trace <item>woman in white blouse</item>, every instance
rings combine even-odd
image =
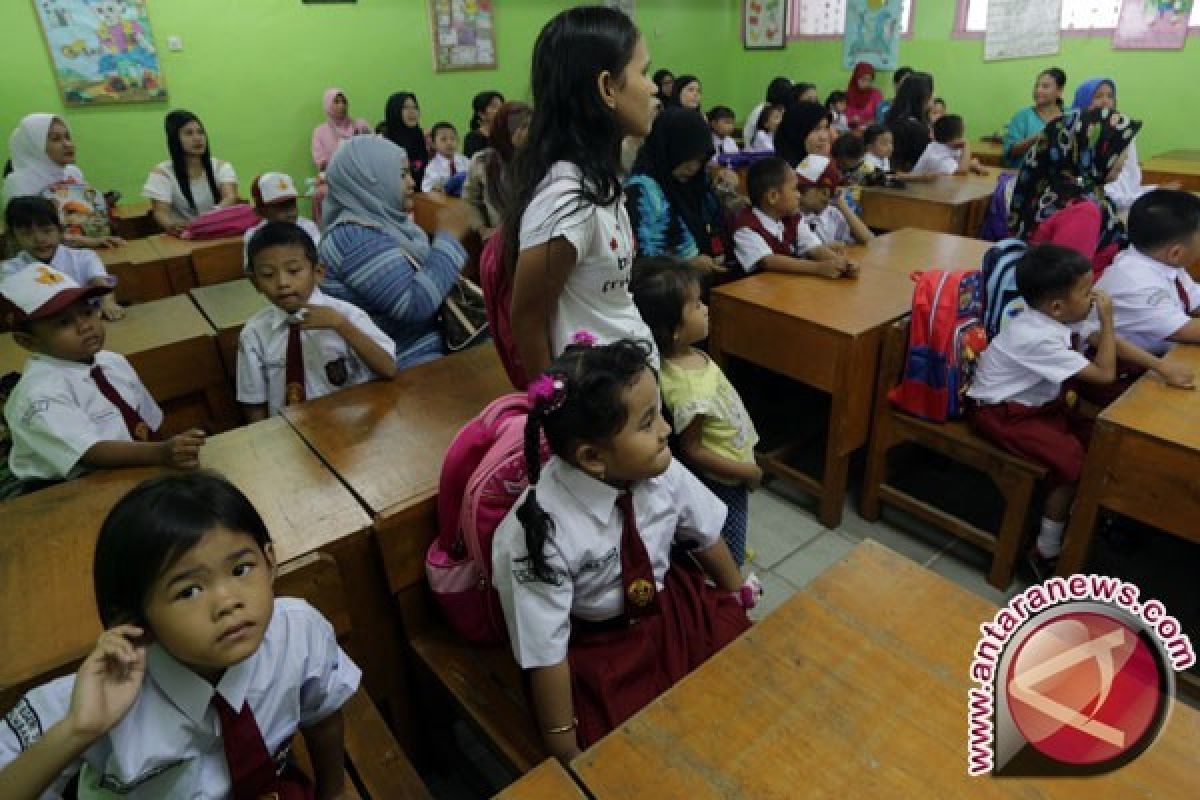
[[[143,195],[152,201],[154,217],[162,229],[176,234],[194,218],[215,208],[230,206],[237,202],[237,177],[231,164],[211,157],[206,132],[200,120],[189,111],[177,110],[166,115],[165,127],[170,160],[162,162],[152,169],[143,188]]]

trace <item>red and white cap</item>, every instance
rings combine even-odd
[[[34,263],[0,281],[0,316],[7,328],[12,329],[21,323],[53,316],[79,301],[107,294],[113,291],[113,286],[92,286],[82,287],[71,277],[43,263]]]
[[[813,187],[831,189],[835,189],[841,184],[841,175],[836,163],[826,156],[810,154],[796,167],[798,178],[798,184],[801,189]]]
[[[270,205],[284,201],[298,198],[298,192],[293,180],[288,174],[277,172],[267,172],[255,179],[252,185],[252,194],[256,205]]]

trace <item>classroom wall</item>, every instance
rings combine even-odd
[[[329,85],[340,85],[350,97],[352,114],[379,121],[387,95],[402,88],[418,92],[425,126],[447,118],[465,132],[472,93],[494,87],[511,98],[527,97],[529,60],[535,35],[551,15],[568,4],[529,0],[497,0],[498,70],[441,74],[433,73],[426,0],[359,0],[354,4],[308,5],[292,0],[151,0],[150,9],[171,103],[65,110],[58,93],[31,1],[7,0],[0,4],[0,29],[6,32],[0,62],[0,155],[7,159],[7,136],[22,115],[36,110],[62,113],[72,123],[81,165],[94,183],[136,199],[148,168],[166,157],[161,121],[168,107],[189,107],[205,120],[217,156],[233,161],[247,195],[250,177],[268,169],[284,169],[300,181],[314,173],[308,148],[312,128],[321,121],[320,96]],[[982,40],[950,40],[955,0],[918,0],[913,39],[902,42],[902,61],[935,73],[938,91],[967,121],[971,136],[994,132],[1027,100],[1035,72],[1052,63],[1066,68],[1073,84],[1087,76],[1105,73],[1117,75],[1122,109],[1150,120],[1138,143],[1142,156],[1193,144],[1186,121],[1200,94],[1186,76],[1198,74],[1200,50],[1194,40],[1179,52],[1114,52],[1106,38],[1065,38],[1058,58],[982,63]],[[703,76],[705,103],[732,105],[740,119],[759,99],[767,81],[777,73],[817,83],[823,93],[845,84],[848,75],[840,66],[841,41],[791,42],[784,51],[746,52],[740,46],[740,0],[637,0],[637,21],[645,33],[655,64]],[[166,36],[181,35],[185,48],[180,54],[166,51]]]

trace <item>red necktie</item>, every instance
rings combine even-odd
[[[275,764],[269,753],[249,704],[244,702],[241,711],[235,713],[227,701],[218,693],[214,692],[213,703],[220,721],[222,742],[229,769],[232,797],[236,800],[256,800],[272,789],[276,779]]]
[[[618,496],[617,505],[622,515],[622,536],[620,548],[620,558],[626,615],[631,618],[639,618],[658,612],[657,594],[653,567],[644,542],[637,528],[631,492],[625,492]]]
[[[289,324],[285,369],[285,380],[286,384],[284,405],[289,406],[304,402],[306,398],[305,381],[305,373],[301,335],[302,331],[298,324]]]
[[[1190,315],[1191,309],[1191,302],[1187,291],[1180,277],[1176,276],[1174,283],[1178,296],[1182,303],[1184,312]]]
[[[99,392],[111,403],[115,406],[121,415],[131,437],[135,441],[144,442],[152,440],[153,435],[147,424],[137,411],[125,400],[107,378],[98,364],[91,368],[90,374]]]
[[[455,162],[452,157],[449,161],[450,169],[450,173],[451,177],[455,176],[457,173]]]

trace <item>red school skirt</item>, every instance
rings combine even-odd
[[[675,558],[665,578],[665,589],[658,594],[660,612],[632,623],[624,616],[599,623],[573,619],[568,655],[579,746],[585,749],[617,727],[750,627],[744,608],[728,593],[708,586],[699,567],[689,557]]]

